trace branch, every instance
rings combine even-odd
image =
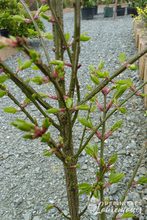
[[[141,153],[138,161],[136,165],[131,178],[129,182],[128,183],[127,187],[119,203],[119,205],[117,211],[112,218],[112,220],[115,220],[117,215],[118,215],[118,212],[121,207],[122,207],[122,203],[123,203],[127,195],[130,188],[131,187],[135,177],[140,166],[143,158],[144,158],[145,152],[147,148],[147,143],[145,143],[141,150]]]
[[[24,1],[25,0],[20,0],[24,7],[31,19],[35,27],[35,28],[39,35],[40,39],[45,55],[47,59],[48,65],[50,62],[50,58],[48,54],[48,51],[47,51],[45,46],[43,37],[42,36],[39,28],[32,15],[29,9]],[[62,92],[62,91],[59,85],[56,81],[56,80],[53,79],[49,73],[53,73],[53,70],[52,65],[49,65],[48,67],[48,71],[43,71],[43,73],[46,73],[50,80],[54,85],[59,94],[62,101],[65,107],[66,107],[66,106]],[[38,66],[39,68],[42,66]]]
[[[81,20],[80,15],[80,8],[81,4],[79,0],[76,0],[74,6],[75,6],[74,9],[74,34],[73,49],[72,66],[72,72],[69,91],[69,96],[72,97],[74,96],[75,84],[76,84],[77,91],[78,101],[80,101],[80,96],[79,85],[77,75],[78,66],[80,50],[80,25]]]
[[[86,131],[86,125],[83,130],[82,139],[81,137],[80,146],[79,148],[81,148],[83,143],[84,138]],[[92,104],[90,104],[90,107],[88,111],[86,119],[88,120],[89,118],[90,113]]]
[[[60,208],[55,204],[52,205],[60,212],[58,213],[60,213],[67,219],[71,220],[71,218],[69,216],[65,215],[65,213],[60,209],[62,208]]]
[[[128,101],[132,96],[136,94],[137,91],[138,91],[147,84],[147,82],[144,83],[140,86],[139,86],[137,90],[131,93],[127,98],[123,101],[113,110],[109,113],[105,119],[105,120],[102,121],[99,125],[95,127],[89,136],[86,141],[81,148],[80,147],[77,153],[76,152],[75,158],[77,159],[81,153],[85,148],[91,139],[95,134],[98,129],[104,124],[102,123],[106,123],[104,122],[109,119],[111,115],[113,115],[118,109],[120,107]]]
[[[53,152],[57,157],[59,159],[65,164],[66,163],[65,159],[66,161],[66,156],[60,149],[54,140],[50,137],[49,141],[47,142],[49,147],[54,150],[53,151]]]
[[[51,4],[51,0],[48,0],[48,3],[53,16],[57,25],[58,29],[59,36],[62,40],[65,46],[65,47],[67,50],[68,55],[71,63],[72,63],[72,56],[69,46],[66,41],[64,34],[62,30],[62,28],[58,19],[58,15],[57,17],[56,13]]]
[[[1,89],[7,92],[8,97],[19,107],[22,111],[30,120],[33,124],[36,124],[36,122],[33,118],[28,112],[29,111],[25,110],[24,106],[23,108],[22,106],[19,102],[8,90],[4,89],[5,88],[1,85],[0,84],[0,89]]]
[[[93,91],[80,102],[79,101],[78,105],[82,105],[83,104],[89,100],[99,92],[110,82],[124,71],[126,70],[128,65],[133,63],[145,54],[147,53],[147,48],[145,49],[136,55],[135,55],[130,59],[123,65],[117,70],[116,70],[110,78],[106,79],[103,81],[102,81],[100,85],[96,87]]]

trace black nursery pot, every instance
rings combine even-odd
[[[124,16],[125,14],[125,8],[117,8],[117,16]]]
[[[0,36],[2,36],[8,38],[9,36],[9,31],[6,29],[0,29]]]
[[[94,16],[95,15],[97,15],[98,6],[94,6],[93,9]]]
[[[108,6],[104,7],[104,17],[113,17],[113,7],[106,7]]]
[[[138,16],[138,13],[136,8],[131,7],[127,7],[127,14],[130,15],[134,16]]]
[[[82,19],[85,20],[93,19],[94,15],[94,11],[93,7],[86,7],[84,8],[81,9],[82,14],[81,12],[82,16]]]

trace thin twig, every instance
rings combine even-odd
[[[64,213],[61,209],[62,208],[60,208],[55,204],[52,205],[60,212],[58,213],[60,213],[66,218],[70,220],[72,219]]]

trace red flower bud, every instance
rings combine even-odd
[[[39,14],[37,12],[34,17],[34,20],[37,20],[39,18]]]
[[[49,78],[46,76],[45,76],[42,78],[44,83],[48,83],[49,82]]]
[[[112,131],[110,131],[106,133],[104,137],[105,140],[109,138],[112,134]]]
[[[35,126],[34,132],[33,139],[40,137],[47,131],[47,129],[42,127],[42,128],[37,127],[39,126]]]
[[[48,97],[54,100],[58,100],[57,96],[48,95]]]
[[[99,101],[96,101],[97,106],[99,110],[103,112],[104,110],[103,106],[102,105],[97,102]]]
[[[106,108],[107,112],[112,106],[113,102],[112,100],[107,104]]]
[[[105,87],[102,89],[102,93],[105,95],[107,95],[110,91],[111,90],[107,87]]]
[[[53,72],[53,77],[56,78],[58,77],[58,72],[56,71]]]
[[[64,63],[65,66],[70,67],[72,68],[72,64],[70,63]]]

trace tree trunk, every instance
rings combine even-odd
[[[66,188],[68,200],[69,212],[70,212],[71,220],[80,220],[79,211],[79,204],[78,187],[78,183],[77,178],[76,167],[70,167],[64,166],[64,170],[66,179]]]
[[[75,161],[74,156],[73,144],[72,131],[72,122],[71,124],[72,114],[67,110],[64,112],[60,112],[60,113],[59,115],[58,113],[61,130],[60,135],[63,139],[63,150],[65,156],[66,154],[66,165],[64,162],[64,170],[66,182],[66,189],[68,202],[69,212],[71,220],[80,220],[79,211],[79,203],[78,184],[76,166],[77,161]],[[51,7],[52,11],[52,15],[56,17],[56,21],[53,25],[54,44],[55,46],[55,58],[58,60],[64,60],[64,45],[62,40],[60,36],[59,29],[60,28],[64,35],[63,20],[63,0],[50,0],[49,3]],[[58,81],[59,84],[62,89],[63,95],[67,95],[65,93],[65,87],[64,80],[60,81],[59,79]],[[65,108],[64,104],[66,104],[61,100],[59,100],[59,107],[61,108]],[[56,92],[58,95],[57,91]]]

